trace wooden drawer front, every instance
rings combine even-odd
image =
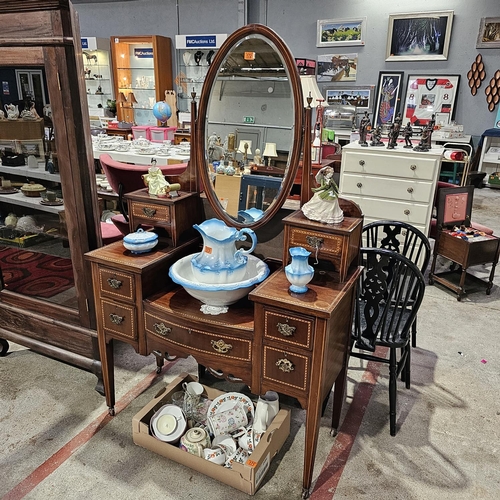
[[[347,193],[364,197],[366,196],[387,198],[407,201],[412,202],[428,203],[433,197],[431,194],[433,183],[424,181],[417,181],[410,179],[399,179],[369,176],[363,176],[352,174],[345,174],[343,178],[342,193]]]
[[[101,300],[101,316],[104,329],[108,331],[130,340],[130,339],[137,340],[137,333],[136,310],[134,306],[130,306],[119,304],[115,302],[109,302],[105,300]]]
[[[369,217],[365,217],[364,220],[364,225],[368,225],[369,223],[376,222],[380,221],[380,219]],[[421,231],[425,234],[427,230],[426,228],[427,227],[422,224],[411,224],[415,227]]]
[[[292,227],[290,231],[289,247],[298,246],[304,247],[310,251],[316,252],[315,238],[317,238],[321,241],[320,246],[320,253],[330,256],[341,256],[343,247],[344,237],[335,234],[330,235],[323,232],[317,232],[294,227]]]
[[[99,268],[99,285],[101,294],[120,298],[132,302],[135,300],[135,291],[134,276],[131,274],[115,271],[105,268]]]
[[[222,358],[243,361],[251,361],[251,340],[227,335],[221,335],[195,329],[189,329],[181,325],[172,322],[168,322],[149,313],[145,313],[145,325],[147,334],[164,340],[168,343],[183,348],[187,348],[186,352],[191,353],[196,357],[196,352],[203,353]]]
[[[376,220],[393,220],[405,222],[415,225],[421,225],[426,226],[430,218],[430,205],[394,201],[390,200],[369,198],[367,197],[347,196],[345,197],[359,204],[364,214]]]
[[[167,223],[170,223],[171,219],[170,212],[170,207],[168,206],[155,205],[155,204],[142,203],[133,201],[132,204],[132,212],[134,217]]]
[[[277,340],[282,343],[305,348],[311,350],[312,346],[312,334],[315,320],[311,319],[286,315],[281,312],[270,310],[265,310],[264,315],[265,320],[264,333],[265,337],[270,339]]]
[[[263,365],[263,378],[276,383],[302,391],[307,391],[309,383],[309,375],[310,357],[289,352],[269,346],[264,345],[263,350],[264,354]]]
[[[345,151],[343,158],[342,167],[343,172],[349,172],[366,174],[371,175],[379,175],[399,178],[404,177],[419,180],[428,180],[432,181],[434,177],[434,172],[437,167],[438,161],[436,158],[419,156],[411,157],[395,154],[366,154],[362,152],[349,152]]]

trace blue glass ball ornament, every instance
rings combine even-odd
[[[163,101],[159,101],[154,104],[153,109],[153,113],[156,119],[157,118],[163,125],[172,115],[172,111],[170,105]]]

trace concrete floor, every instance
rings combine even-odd
[[[500,303],[500,271],[491,294],[487,296],[481,283],[471,282],[472,292],[460,303],[450,291],[438,286],[428,286],[418,318],[418,347],[412,352],[412,387],[407,391],[401,382],[398,387],[398,432],[395,438],[389,435],[388,410],[387,367],[351,359],[347,399],[344,405],[341,431],[335,439],[329,436],[331,400],[322,420],[314,474],[312,500],[353,498],[398,499],[497,499],[500,491],[500,397],[500,356],[498,346]],[[167,383],[181,372],[197,373],[194,359],[179,360],[156,375],[154,357],[141,357],[125,344],[116,343],[117,416],[109,418],[104,400],[94,389],[96,380],[93,375],[13,345],[8,356],[0,360],[0,422],[3,438],[0,447],[0,495],[4,500],[64,498],[91,500],[109,497],[130,500],[158,498],[219,500],[248,498],[245,494],[137,446],[132,441],[131,422],[134,415]],[[261,499],[300,499],[304,436],[304,412],[292,404],[292,426],[290,435],[271,467],[255,497]],[[488,225],[500,234],[500,192],[484,188],[475,190],[473,220]],[[481,277],[487,274],[480,265],[476,272]]]

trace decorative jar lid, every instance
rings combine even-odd
[[[25,183],[21,188],[21,190],[28,191],[43,191],[46,189],[43,185],[34,183]]]
[[[127,234],[129,235],[124,236],[123,240],[125,243],[136,244],[141,244],[153,242],[159,239],[156,233],[149,231],[145,231],[140,228],[135,232]]]

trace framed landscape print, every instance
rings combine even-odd
[[[317,82],[341,82],[354,81],[356,80],[358,64],[358,53],[353,54],[325,55],[318,55],[317,72]]]
[[[448,123],[452,121],[454,117],[456,100],[458,93],[458,88],[460,80],[460,75],[410,75],[408,79],[403,114],[403,120],[405,124],[408,120],[412,125],[419,126],[423,126],[427,125],[432,116],[446,113],[449,117]]]
[[[364,41],[366,25],[366,17],[358,17],[360,18],[340,19],[317,20],[317,47],[330,47],[341,46],[364,45]]]
[[[374,127],[379,125],[392,124],[397,113],[400,101],[404,74],[403,72],[380,72],[376,94],[374,111],[372,120]]]
[[[326,105],[349,105],[356,106],[358,110],[367,111],[372,109],[373,103],[374,86],[358,86],[356,87],[348,87],[328,88],[324,89],[326,100]]]
[[[492,17],[488,18],[482,18],[480,22],[480,26],[476,46],[476,48],[500,48],[500,17]]]
[[[389,27],[386,54],[386,61],[447,60],[451,35],[453,16],[453,11],[441,11],[436,12],[397,14],[389,16]]]

